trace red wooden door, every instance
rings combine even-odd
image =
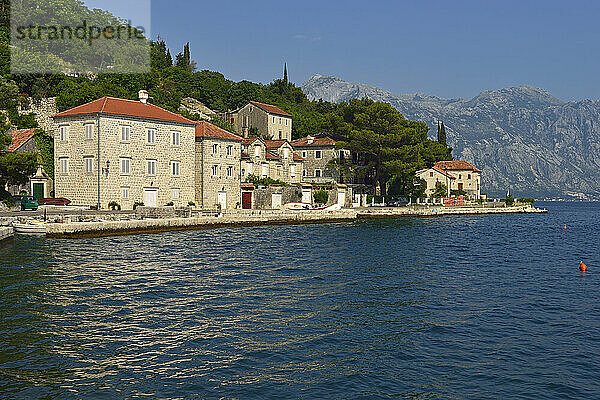
[[[251,209],[252,207],[252,192],[242,192],[242,208],[245,209]]]

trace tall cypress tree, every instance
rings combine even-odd
[[[288,76],[287,67],[287,63],[284,63],[284,75],[283,79],[285,84],[287,85],[288,83]]]
[[[438,142],[444,145],[445,146],[447,146],[447,138],[446,134],[445,127],[444,123],[442,121],[438,134]]]

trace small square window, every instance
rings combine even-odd
[[[218,174],[218,167],[217,165],[213,165],[212,168],[212,176],[217,176]]]
[[[218,153],[218,144],[213,144],[212,147],[212,154],[215,155]]]
[[[175,200],[179,199],[180,197],[180,189],[172,189],[172,199]]]
[[[302,158],[306,158],[307,156],[307,152],[306,151],[302,151],[301,154],[302,154]]]
[[[227,177],[232,177],[233,175],[233,168],[232,166],[228,166],[227,169]]]
[[[315,158],[317,159],[321,159],[322,157],[322,151],[320,150],[316,150],[315,153]]]
[[[232,156],[233,154],[233,145],[228,145],[227,148],[227,156]]]
[[[129,197],[129,187],[123,187],[121,188],[122,194],[122,198],[124,199],[128,199]]]
[[[315,177],[321,177],[322,175],[322,170],[318,169],[316,169],[315,172]]]

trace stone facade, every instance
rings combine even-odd
[[[209,138],[197,137],[195,147],[196,158],[195,162],[196,174],[196,206],[205,209],[232,209],[241,208],[241,153],[242,149],[241,140],[230,140],[222,138]]]
[[[469,163],[460,161],[443,161],[435,163],[432,168],[417,171],[416,176],[426,181],[427,187],[425,194],[428,198],[435,192],[438,185],[443,184],[447,187],[448,191],[457,190],[465,191],[467,199],[476,200],[481,197],[480,189],[481,185],[481,171]]]
[[[151,203],[146,205],[160,206],[172,202],[177,206],[184,206],[195,200],[194,182],[195,178],[195,130],[193,124],[103,114],[99,115],[80,115],[55,118],[56,128],[54,144],[55,170],[55,196],[68,198],[75,205],[108,207],[108,202],[115,201],[124,209],[132,209],[135,202]],[[179,145],[173,145],[171,134],[179,131]],[[122,126],[129,130],[129,140],[122,140]],[[154,143],[148,141],[148,129],[154,129]],[[92,134],[86,138],[86,125],[91,126]],[[149,168],[148,164],[153,162],[155,168]],[[174,164],[179,166],[174,174]],[[66,128],[66,135],[60,132]]]
[[[268,177],[275,180],[279,180],[289,184],[300,183],[302,178],[303,170],[303,160],[294,153],[294,149],[289,142],[285,140],[277,141],[265,141],[258,138],[254,138],[243,141],[242,170],[242,181],[247,181],[249,174],[262,178]]]
[[[39,100],[35,100],[31,98],[28,98],[25,104],[19,108],[19,113],[24,114],[35,113],[37,122],[40,128],[51,135],[56,131],[56,125],[52,117],[59,112],[56,106],[56,97],[51,97],[49,98],[44,98]]]
[[[251,133],[256,130],[255,134],[261,137],[269,137],[274,140],[292,140],[292,116],[275,106],[256,102],[251,102],[236,111],[225,113],[226,120],[233,124],[238,134],[246,138]]]
[[[343,183],[343,178],[335,167],[330,163],[335,160],[347,159],[351,156],[349,150],[336,149],[335,140],[325,135],[319,135],[315,137],[310,136],[295,141],[291,143],[297,155],[304,159],[304,167],[302,181],[313,183],[330,183],[332,182]]]

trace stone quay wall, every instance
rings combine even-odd
[[[8,240],[12,238],[14,233],[12,227],[0,227],[0,243],[1,243]]]

